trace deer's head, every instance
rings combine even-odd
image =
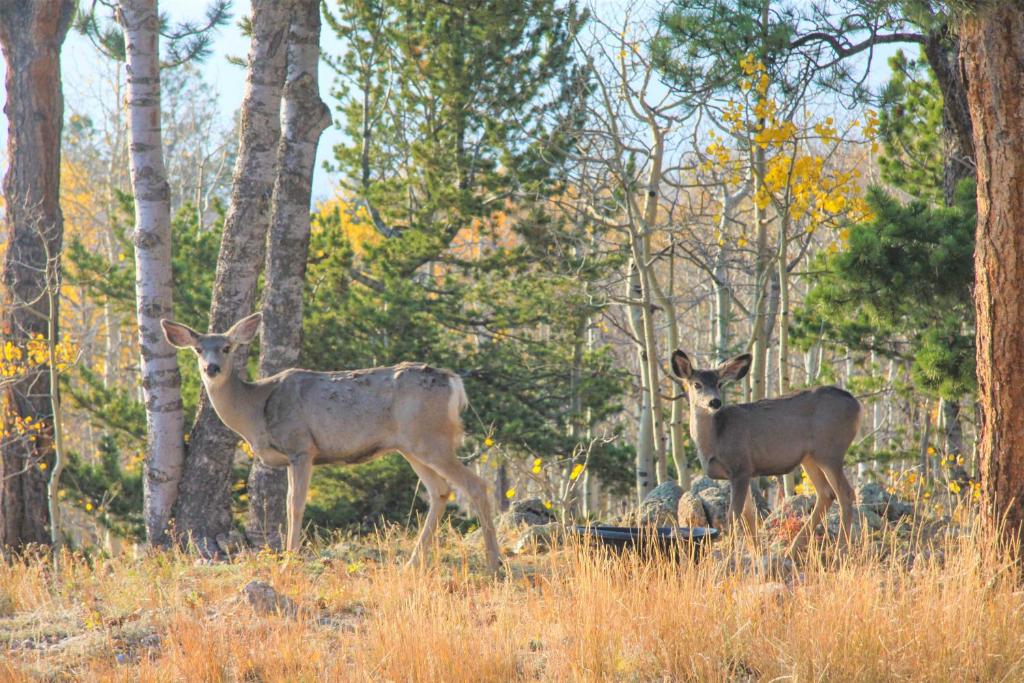
[[[196,354],[203,381],[208,384],[217,385],[225,381],[232,371],[233,355],[237,348],[250,343],[259,329],[262,316],[257,312],[237,322],[224,334],[201,334],[187,326],[167,320],[160,320],[168,342],[178,348],[187,348],[193,350]]]
[[[742,354],[724,362],[712,370],[700,370],[695,368],[686,354],[681,350],[677,350],[672,354],[671,363],[674,374],[682,380],[686,388],[690,405],[697,410],[716,411],[722,407],[721,392],[722,386],[728,382],[742,379],[748,372],[752,359],[751,354]]]

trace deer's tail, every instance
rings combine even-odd
[[[468,405],[468,398],[466,394],[462,378],[455,374],[449,376],[449,383],[450,391],[448,405],[448,418],[461,436],[463,429],[461,414]]]

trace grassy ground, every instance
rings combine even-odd
[[[428,571],[404,570],[400,564],[412,541],[402,536],[316,545],[295,556],[250,554],[225,563],[201,565],[183,554],[159,553],[142,558],[92,559],[67,555],[56,566],[48,557],[0,564],[0,680],[289,681],[448,681],[883,680],[1024,680],[1024,597],[1021,570],[978,537],[942,537],[926,542],[905,531],[862,541],[839,560],[831,551],[809,552],[795,563],[753,561],[724,544],[700,564],[596,556],[571,544],[550,553],[513,556],[502,579],[493,579],[480,572],[481,548],[451,533],[442,542],[441,561]],[[240,590],[253,579],[265,581],[297,603],[297,614],[257,614]]]

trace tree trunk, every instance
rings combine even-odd
[[[653,479],[655,464],[654,434],[650,396],[648,388],[648,365],[645,358],[642,334],[643,324],[640,306],[630,305],[628,309],[631,332],[637,340],[637,347],[641,393],[638,412],[635,473],[638,501],[642,501],[646,494],[656,486]],[[639,270],[631,263],[627,283],[627,298],[636,298],[641,288]]]
[[[63,231],[62,215],[59,204],[60,146],[63,115],[60,62],[60,50],[76,6],[72,0],[41,0],[29,3],[6,0],[0,3],[0,40],[6,61],[7,169],[4,184],[6,242],[0,290],[0,341],[23,347],[30,338],[49,336],[49,329],[58,330],[56,306],[52,313],[46,292],[51,283],[58,283]],[[37,436],[8,436],[0,439],[0,546],[20,547],[28,543],[47,543],[50,539],[46,490],[49,473],[39,467],[53,464],[53,413],[48,365],[34,367],[22,379],[5,387],[0,402],[0,433],[17,434],[15,423],[29,418],[43,427]]]
[[[288,39],[286,78],[282,102],[283,124],[278,160],[279,170],[273,193],[271,226],[267,242],[266,279],[263,295],[263,326],[260,348],[259,375],[265,377],[298,365],[302,339],[302,304],[310,231],[310,208],[312,177],[317,147],[322,132],[330,123],[330,111],[320,97],[317,74],[319,59],[320,19],[319,0],[298,0]],[[249,510],[246,531],[250,541],[259,546],[281,547],[281,532],[285,523],[286,470],[267,467],[255,458],[248,480]]]
[[[230,209],[226,217],[216,271],[208,330],[221,332],[254,309],[257,280],[264,260],[280,133],[280,109],[286,62],[286,40],[289,29],[292,3],[269,0],[252,0],[252,36],[241,116],[239,152],[233,177]],[[216,536],[230,530],[232,525],[230,491],[234,453],[238,443],[238,436],[223,425],[214,411],[207,395],[203,392],[189,438],[189,446],[177,506],[177,526],[183,541],[194,543],[197,550],[204,555],[217,554]],[[243,372],[247,355],[243,350],[235,354],[239,366],[228,371]]]
[[[715,362],[720,363],[725,361],[729,352],[730,340],[731,310],[731,292],[728,281],[725,251],[720,248],[716,255],[714,266],[714,336]]]
[[[945,25],[928,34],[924,47],[925,54],[936,78],[943,97],[942,126],[944,174],[943,181],[944,202],[948,207],[953,205],[955,188],[958,182],[975,174],[974,144],[970,111],[967,99],[967,78],[960,59],[960,38],[949,33]]]
[[[754,217],[757,253],[755,267],[755,281],[752,331],[751,336],[752,361],[750,372],[751,401],[763,399],[767,394],[767,353],[771,328],[766,322],[767,290],[769,283],[769,274],[770,256],[768,242],[766,207],[759,205],[766,169],[766,156],[765,149],[759,145],[755,145],[752,161],[752,169],[754,196]],[[760,27],[761,31],[760,57],[763,63],[768,50],[767,39],[770,0],[764,0],[761,9]],[[756,119],[759,131],[764,128],[766,122],[763,116]]]
[[[752,331],[751,336],[753,356],[750,373],[751,400],[756,401],[766,397],[767,359],[767,349],[770,330],[766,322],[768,304],[769,272],[768,272],[770,257],[768,249],[767,219],[763,209],[758,206],[755,199],[754,215],[757,255],[755,267],[755,281]],[[757,147],[754,154],[754,172],[755,198],[758,196],[757,191],[763,183],[765,160],[764,149]]]
[[[959,402],[945,399],[941,399],[940,406],[942,412],[944,425],[944,450],[947,455],[955,455],[960,456],[964,455],[963,433],[960,421],[961,408]]]
[[[788,216],[781,216],[779,223],[779,236],[777,272],[780,312],[778,350],[778,391],[780,396],[789,393],[791,386],[791,377],[788,363],[789,349],[789,340],[788,329],[790,318],[789,272],[787,267],[788,257],[787,249],[788,243]],[[783,495],[787,497],[794,494],[798,478],[799,466],[792,471],[780,476]]]
[[[129,113],[131,144],[130,166],[136,221],[134,238],[136,266],[136,296],[140,351],[140,366],[147,418],[147,446],[144,477],[144,516],[147,538],[154,545],[167,544],[169,520],[180,482],[184,457],[184,422],[176,351],[166,340],[160,324],[161,319],[172,317],[173,282],[171,260],[170,195],[162,152],[159,34],[159,17],[156,0],[121,0],[120,9],[126,44],[127,102]]]
[[[977,333],[977,373],[982,414],[980,448],[983,508],[991,524],[1005,524],[1004,532],[1008,538],[1019,538],[1024,522],[1024,384],[1020,380],[1020,368],[1024,362],[1024,227],[1019,201],[1024,194],[1024,153],[1019,146],[1024,137],[1024,69],[1024,9],[1014,3],[1002,3],[998,6],[981,8],[961,20],[961,56],[967,80],[977,166],[978,217],[975,259],[975,298]]]

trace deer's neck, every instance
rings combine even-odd
[[[223,423],[230,429],[251,442],[255,437],[260,424],[259,419],[262,412],[262,403],[260,402],[256,385],[242,379],[236,371],[232,371],[223,383],[211,384],[204,374],[203,382],[215,411]]]
[[[691,403],[689,424],[690,434],[698,448],[698,454],[702,463],[706,467],[708,461],[716,455],[716,437],[714,421],[714,413],[696,408]]]

